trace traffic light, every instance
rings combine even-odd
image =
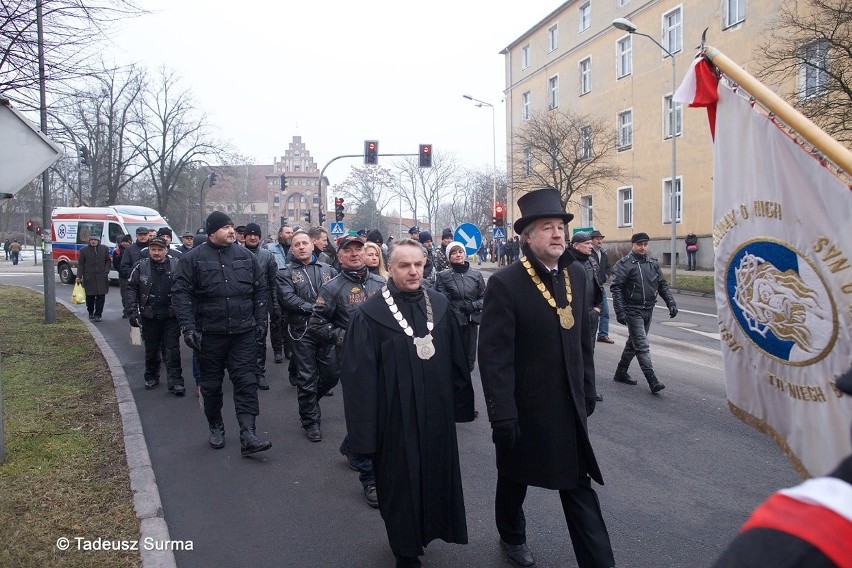
[[[217,180],[217,174],[214,172],[210,172],[208,176],[208,186],[211,187],[215,185]]]
[[[325,223],[326,219],[326,214],[322,211],[321,210],[318,214],[318,219],[319,225],[323,225]]]
[[[279,186],[281,191],[285,191],[287,186],[287,180],[285,174],[281,174],[280,177],[279,175],[280,179]]]
[[[337,197],[335,200],[335,218],[337,222],[342,221],[345,215],[344,212],[344,202],[343,198]]]
[[[505,222],[504,215],[505,211],[504,210],[504,206],[501,204],[496,204],[494,210],[494,227],[503,227]]]
[[[365,140],[364,153],[364,163],[368,165],[377,165],[378,161],[378,141],[374,140]]]
[[[30,232],[33,232],[34,228],[34,224],[32,220],[27,220],[26,225],[26,230]]]
[[[419,166],[422,168],[427,168],[432,167],[432,144],[419,144]]]
[[[308,210],[305,212],[304,219],[310,226],[311,220],[311,212],[312,211]]]
[[[37,228],[36,226],[35,232],[36,234],[40,235],[44,232],[43,231],[42,227],[38,226]]]
[[[90,157],[88,148],[84,145],[79,145],[79,156],[81,165],[89,165]]]

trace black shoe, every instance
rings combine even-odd
[[[279,364],[283,363],[283,352],[279,350],[275,351],[274,352],[274,363]]]
[[[102,319],[101,315],[95,315],[93,319],[94,322],[101,322],[102,320]]]
[[[146,380],[145,383],[145,389],[148,390],[152,390],[156,388],[159,384],[159,379],[152,379],[150,380]]]
[[[659,393],[661,391],[665,388],[665,385],[657,380],[652,381],[654,382],[649,382],[649,386],[652,393],[655,394]]]
[[[597,338],[597,341],[600,342],[610,344],[614,344],[615,342],[608,336],[601,336]]]
[[[95,319],[94,318],[94,314],[90,313],[88,315],[88,319],[91,320]]]
[[[369,485],[364,488],[364,492],[365,498],[369,506],[373,508],[379,508],[379,503],[376,491],[375,485]]]
[[[185,395],[185,389],[184,385],[180,384],[177,384],[170,388],[169,387],[169,392],[177,396],[181,397]]]
[[[298,377],[296,376],[289,376],[288,379],[291,386],[297,386],[298,382]]]
[[[637,385],[637,381],[632,378],[626,371],[621,373],[617,372],[612,380],[619,382],[630,385]]]
[[[321,430],[319,424],[314,423],[306,428],[306,435],[309,441],[314,442],[318,442],[322,441],[322,437]]]
[[[260,377],[260,375],[257,379],[257,387],[262,390],[269,390],[270,386],[265,377],[265,376]]]
[[[421,562],[417,556],[403,556],[394,554],[395,558],[395,568],[419,568],[422,566]]]
[[[334,396],[334,392],[332,391],[328,391],[321,396],[324,397],[329,397]]]
[[[247,413],[241,413],[237,415],[240,427],[241,455],[245,457],[255,453],[269,450],[272,446],[271,442],[259,439],[256,435],[255,430],[255,416]]]
[[[222,449],[225,445],[225,437],[224,439],[225,431],[223,422],[219,421],[219,422],[210,426],[210,430],[209,445],[215,449]]]
[[[515,545],[509,544],[501,539],[500,544],[508,559],[518,566],[527,567],[532,567],[536,564],[532,554],[526,543]]]
[[[603,396],[602,394],[598,394],[595,396],[595,400],[598,402],[602,402],[603,400]]]

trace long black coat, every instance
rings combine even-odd
[[[81,279],[86,295],[106,295],[109,291],[109,272],[112,266],[112,263],[108,248],[104,245],[100,244],[94,247],[90,246],[86,246],[80,249],[78,260],[78,268],[77,277]]]
[[[420,547],[435,539],[462,544],[468,542],[455,423],[472,421],[474,417],[473,390],[457,323],[450,311],[447,298],[427,289],[433,307],[435,356],[425,361],[417,357],[412,339],[405,335],[380,294],[371,297],[352,314],[345,338],[341,381],[344,389],[345,413],[352,453],[373,454],[377,493],[391,548],[396,552],[413,555],[420,553]],[[407,303],[397,299],[396,304],[419,338],[426,334],[425,301],[421,298],[418,303]]]
[[[560,307],[567,305],[562,269],[567,267],[573,296],[571,308],[576,323],[568,331],[561,327],[555,309],[548,304],[520,262],[514,263],[491,276],[488,281],[480,330],[479,365],[489,418],[492,422],[517,419],[521,436],[512,450],[497,447],[497,467],[500,476],[517,483],[559,490],[576,488],[581,477],[587,474],[598,483],[604,483],[588,437],[584,399],[596,396],[593,346],[587,304],[585,274],[567,250],[559,260],[559,276],[553,277],[524,247],[523,251]]]

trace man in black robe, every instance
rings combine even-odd
[[[373,455],[379,506],[397,566],[419,566],[424,546],[435,539],[461,544],[468,543],[455,423],[472,421],[474,417],[473,391],[459,328],[445,297],[420,285],[427,256],[422,246],[411,239],[403,239],[390,251],[388,268],[391,277],[383,291],[362,304],[353,314],[345,337],[342,376],[346,418],[352,452]]]

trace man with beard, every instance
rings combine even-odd
[[[574,234],[571,240],[570,252],[579,265],[583,268],[585,274],[586,296],[589,301],[589,316],[593,339],[592,348],[594,352],[599,319],[601,312],[601,304],[603,300],[603,286],[599,279],[598,271],[593,263],[592,251],[593,245],[589,233],[580,231]],[[600,394],[596,394],[595,401],[602,401],[604,397]]]
[[[558,491],[579,567],[614,567],[613,552],[597,496],[590,481],[604,482],[588,437],[587,418],[595,409],[595,375],[585,276],[582,269],[566,249],[565,224],[574,217],[563,209],[560,194],[549,187],[527,193],[517,201],[522,214],[513,229],[521,234],[524,259],[492,275],[487,282],[480,333],[479,366],[495,446],[498,476],[495,500],[495,518],[503,552],[518,566],[535,566],[535,560],[527,545],[523,505],[529,485]]]
[[[286,333],[291,337],[294,357],[298,372],[298,408],[302,426],[311,442],[322,441],[319,400],[338,383],[338,368],[334,345],[321,341],[306,333],[309,318],[321,287],[337,275],[337,271],[329,264],[317,261],[313,253],[315,249],[309,234],[298,230],[291,239],[291,260],[278,276],[279,299],[286,323]]]
[[[160,361],[160,352],[163,347],[167,376],[168,391],[178,396],[184,396],[185,388],[182,372],[179,345],[180,332],[178,322],[171,304],[171,291],[177,270],[178,260],[167,255],[168,245],[162,238],[157,237],[151,240],[148,247],[149,257],[141,259],[133,269],[127,286],[126,301],[130,313],[129,322],[132,327],[140,327],[145,347],[145,388],[150,391],[159,385]]]
[[[292,350],[284,329],[286,324],[281,316],[272,315],[271,319],[270,332],[275,364],[283,363],[285,354],[289,361],[288,369],[290,384],[296,386],[296,370],[292,355]],[[285,268],[290,259],[289,254],[294,229],[290,226],[285,224],[280,227],[277,237],[277,242],[268,244],[266,248],[273,254],[280,270]]]
[[[234,244],[236,239],[232,220],[222,211],[214,211],[205,220],[208,240],[179,261],[177,278],[172,290],[173,305],[187,345],[198,353],[201,376],[201,393],[210,432],[209,444],[216,450],[225,446],[225,430],[222,415],[222,384],[226,368],[233,385],[234,404],[240,429],[241,455],[246,456],[271,449],[271,443],[256,437],[256,417],[259,413],[257,391],[255,342],[267,317],[268,292],[265,276],[255,256],[244,248]]]
[[[244,247],[256,256],[267,283],[269,312],[273,318],[281,319],[281,310],[277,298],[277,289],[278,266],[272,253],[261,246],[261,227],[255,223],[248,223],[244,230]],[[266,354],[268,321],[258,322],[257,347],[257,384],[259,389],[268,390],[270,386],[266,378]]]
[[[364,243],[356,236],[345,236],[339,240],[337,253],[341,268],[340,274],[331,280],[320,289],[311,315],[308,332],[320,344],[333,345],[337,347],[337,359],[340,363],[344,351],[343,345],[351,315],[360,304],[381,291],[385,281],[381,277],[370,273],[364,262]],[[378,507],[372,461],[369,456],[350,450],[348,434],[341,444],[340,451],[349,461],[350,467],[358,472],[366,500],[371,507]]]
[[[436,539],[459,544],[468,543],[455,423],[474,420],[473,391],[458,324],[450,309],[449,301],[441,294],[422,286],[425,251],[416,241],[405,239],[394,245],[389,255],[390,278],[380,294],[372,297],[355,311],[346,334],[342,376],[347,424],[352,452],[373,455],[380,510],[397,567],[419,566],[424,546]]]

